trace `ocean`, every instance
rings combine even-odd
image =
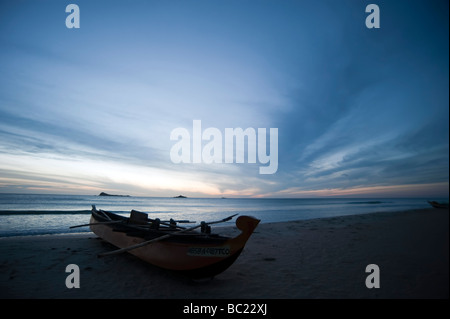
[[[353,198],[288,199],[212,198],[170,198],[148,197],[127,197],[79,195],[9,194],[0,194],[0,237],[54,234],[89,232],[89,227],[69,229],[70,226],[89,223],[91,205],[96,205],[97,208],[118,213],[127,216],[132,209],[148,213],[150,218],[171,219],[188,219],[195,222],[219,220],[234,214],[250,215],[260,219],[262,223],[279,222],[337,216],[427,208],[431,207],[426,199],[412,198],[403,199],[383,198],[371,199]],[[234,225],[234,220],[220,225]],[[432,200],[443,200],[433,198]]]

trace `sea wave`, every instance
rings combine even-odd
[[[65,215],[86,214],[90,214],[92,210],[0,210],[0,216],[17,215]]]
[[[390,202],[378,201],[358,201],[356,202],[347,202],[347,204],[379,204],[388,203]]]
[[[113,212],[128,217],[132,209],[148,213],[150,218],[173,219],[187,219],[195,221],[206,221],[219,220],[232,214],[250,215],[260,219],[261,223],[280,222],[349,215],[388,211],[396,211],[425,208],[431,208],[426,199],[359,198],[331,199],[220,199],[190,199],[183,200],[171,198],[125,198],[88,196],[74,195],[59,196],[55,195],[38,195],[0,194],[0,237],[24,235],[54,234],[72,232],[71,226],[89,223],[92,203],[98,208]],[[72,231],[90,231],[88,227],[81,229],[77,228]],[[433,199],[439,201],[444,201],[444,199]],[[234,225],[232,220],[228,225]]]

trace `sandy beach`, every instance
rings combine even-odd
[[[165,299],[178,298],[186,299],[207,298],[234,299],[253,298],[301,299],[308,298],[449,298],[449,209],[427,209],[413,211],[389,213],[378,213],[280,223],[260,224],[250,239],[244,251],[235,263],[227,270],[213,279],[194,282],[171,272],[148,265],[129,254],[98,258],[97,254],[114,248],[91,233],[68,235],[55,235],[0,238],[0,298],[161,298]],[[65,283],[68,274],[65,270],[68,264],[77,264],[80,270],[80,288],[67,289]],[[367,289],[365,282],[367,277],[366,266],[370,264],[377,264],[380,270],[380,288]],[[223,232],[231,235],[237,232],[231,228],[222,228]]]

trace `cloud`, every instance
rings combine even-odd
[[[380,198],[384,197],[393,198],[400,198],[405,196],[405,194],[411,197],[423,198],[430,197],[444,197],[448,194],[449,188],[449,183],[432,183],[430,184],[411,184],[389,185],[377,185],[365,187],[333,188],[323,188],[315,190],[305,189],[300,187],[296,187],[285,189],[276,193],[276,196],[281,197],[298,197],[303,198],[326,197],[365,197]]]
[[[382,187],[401,195],[401,190],[417,194],[413,185],[448,185],[448,19],[433,5],[416,2],[406,10],[397,2],[382,3],[382,29],[369,31],[364,25],[364,6],[351,1],[291,2],[266,1],[257,5],[235,1],[224,3],[200,2],[190,3],[140,2],[131,6],[83,1],[79,3],[83,15],[80,30],[67,30],[54,2],[6,6],[9,13],[2,21],[0,63],[0,181],[4,190],[25,187],[50,191],[90,192],[96,189],[142,194],[192,193],[198,196],[292,196],[338,194],[383,194]],[[173,164],[170,159],[170,132],[179,126],[190,130],[194,119],[200,119],[204,128],[278,128],[279,170],[272,176],[258,175],[258,165],[240,164]]]

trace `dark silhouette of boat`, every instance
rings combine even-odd
[[[428,202],[432,207],[437,208],[447,208],[447,209],[449,208],[449,204],[447,203],[440,203],[436,201],[428,201]]]
[[[153,265],[166,269],[182,273],[192,278],[199,278],[212,277],[222,272],[232,265],[242,251],[247,241],[261,220],[248,216],[239,216],[236,221],[236,227],[241,230],[240,234],[233,238],[216,234],[212,234],[210,225],[230,220],[236,215],[230,216],[219,221],[207,222],[202,222],[198,225],[191,227],[182,227],[177,224],[190,221],[162,221],[158,219],[148,219],[148,214],[132,210],[129,218],[102,210],[98,210],[93,205],[90,223],[72,227],[89,226],[96,235],[120,249],[103,253],[98,256],[115,255],[124,252],[128,252]],[[201,228],[200,232],[195,230]]]

